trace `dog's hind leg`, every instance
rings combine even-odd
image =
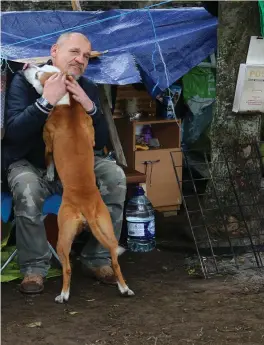
[[[131,291],[125,282],[118,262],[118,255],[121,254],[122,250],[118,245],[118,242],[115,236],[111,219],[109,212],[105,204],[102,202],[97,211],[96,219],[92,222],[88,221],[91,230],[93,234],[100,243],[106,248],[110,251],[112,262],[112,267],[117,280],[118,287],[121,294],[127,296],[133,296],[135,292]]]
[[[130,289],[129,288],[125,281],[121,272],[120,266],[118,262],[118,255],[119,247],[115,249],[112,249],[111,247],[110,252],[112,263],[112,267],[116,277],[117,277],[117,280],[118,288],[121,294],[125,296],[132,296],[136,294]]]
[[[62,203],[58,215],[58,221],[59,233],[57,247],[57,252],[61,262],[63,270],[63,286],[60,294],[54,300],[59,303],[67,302],[69,298],[70,294],[70,290],[71,270],[70,260],[69,256],[74,237],[78,234],[82,227],[82,217],[80,213],[75,209],[72,206]]]

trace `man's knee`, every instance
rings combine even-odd
[[[116,188],[124,190],[125,193],[126,189],[126,177],[123,169],[119,166],[114,163],[110,165],[109,165],[107,173],[105,176],[104,180],[106,185],[109,186],[110,189]]]
[[[42,206],[45,198],[46,192],[44,186],[42,186],[38,176],[31,172],[26,171],[17,173],[10,171],[8,177],[8,181],[9,187],[13,196],[14,211],[16,216],[35,217],[41,214]]]
[[[114,195],[119,194],[122,200],[123,198],[124,200],[126,193],[126,177],[124,172],[122,168],[115,163],[110,161],[104,160],[100,165],[98,170],[97,179],[98,186],[102,195],[110,195],[108,194]]]
[[[110,184],[117,185],[121,184],[126,185],[126,177],[124,172],[122,168],[115,163],[115,162],[104,159],[98,163],[95,169],[96,177],[101,180],[105,181],[106,184]]]
[[[126,176],[123,169],[119,166],[117,164],[113,163],[114,164],[109,165],[108,169],[107,180],[110,182],[112,182],[118,185],[123,184],[121,185],[126,185]]]
[[[16,216],[35,217],[42,213],[41,209],[44,201],[44,199],[41,194],[42,194],[39,187],[38,183],[34,182],[21,182],[17,183],[13,190],[13,196],[14,208]]]

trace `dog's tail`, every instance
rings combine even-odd
[[[126,250],[124,247],[118,246],[116,252],[118,256],[122,255]]]
[[[122,255],[126,250],[126,249],[118,245],[118,241],[115,235],[111,218],[108,210],[105,204],[101,201],[99,206],[97,209],[97,217],[91,216],[90,211],[86,204],[82,206],[81,211],[87,221],[91,231],[95,237],[103,246],[111,251],[111,249],[114,249],[117,256]]]

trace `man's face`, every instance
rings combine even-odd
[[[88,64],[91,51],[91,45],[89,41],[82,36],[77,34],[72,34],[63,41],[61,43],[53,45],[51,49],[51,55],[53,59],[53,64],[63,72],[67,73],[74,76],[77,79],[83,74]]]

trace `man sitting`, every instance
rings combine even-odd
[[[126,178],[122,169],[112,161],[102,158],[102,151],[108,140],[108,130],[106,122],[100,110],[97,86],[82,76],[88,64],[91,51],[91,43],[85,36],[79,33],[67,33],[60,36],[57,42],[51,48],[51,60],[47,62],[57,67],[63,72],[67,72],[75,77],[73,81],[66,81],[63,73],[50,77],[45,84],[42,98],[26,80],[21,71],[14,75],[7,97],[6,131],[2,144],[3,165],[7,176],[8,184],[13,196],[14,210],[16,221],[16,241],[20,271],[25,276],[20,286],[20,292],[32,294],[42,292],[44,288],[43,279],[48,272],[51,255],[47,242],[46,233],[42,216],[42,208],[45,198],[54,193],[62,193],[62,187],[60,181],[48,182],[45,177],[46,171],[44,156],[45,146],[42,137],[43,127],[48,116],[53,107],[64,95],[68,91],[72,93],[74,97],[92,117],[95,130],[95,173],[98,187],[104,201],[110,212],[116,236],[118,240],[122,231],[123,211],[126,192]],[[98,279],[106,283],[115,283],[115,278],[112,270],[109,252],[100,245],[95,238],[91,236],[90,240],[86,243],[81,254],[81,260],[84,268],[90,272]]]

